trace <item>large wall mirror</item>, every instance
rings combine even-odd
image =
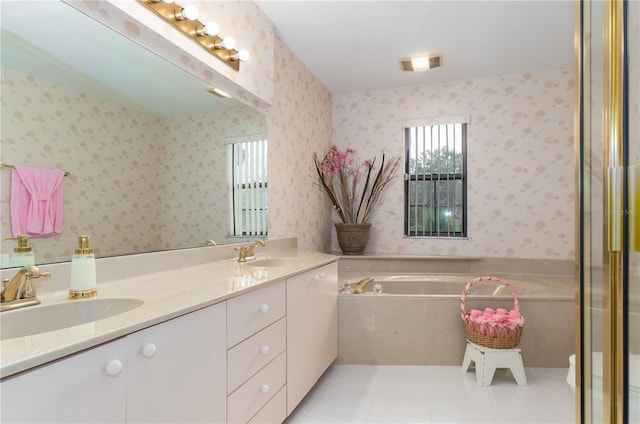
[[[229,158],[230,144],[266,139],[266,119],[264,115],[238,101],[214,96],[208,84],[64,3],[57,1],[1,1],[1,106],[0,151],[2,164],[64,169],[72,174],[64,178],[63,230],[61,234],[30,238],[29,245],[33,248],[37,264],[69,261],[80,234],[89,234],[97,257],[101,257],[203,246],[208,239],[218,244],[243,241],[252,238],[230,233]],[[4,268],[16,242],[3,240],[12,235],[10,210],[12,169],[0,169],[2,255]],[[263,216],[266,222],[266,204],[262,204]],[[254,238],[266,238],[262,233]]]

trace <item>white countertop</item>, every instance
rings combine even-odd
[[[235,258],[116,280],[98,285],[98,298],[133,298],[143,300],[143,305],[127,312],[97,321],[55,331],[0,341],[0,379],[5,377],[123,336],[176,317],[225,300],[323,265],[336,261],[338,257],[318,252],[298,250],[294,248],[275,251],[257,255],[257,259],[278,258],[297,258],[282,266],[264,267],[252,266],[251,262],[239,264]],[[62,302],[80,302],[84,300],[67,300],[67,290],[39,295],[41,305],[27,307],[22,310]],[[2,312],[2,314],[20,313],[17,311]]]

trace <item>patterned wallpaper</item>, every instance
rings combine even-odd
[[[571,70],[550,71],[360,93],[332,96],[277,37],[270,22],[252,2],[239,1],[223,2],[195,1],[204,20],[212,18],[225,24],[225,30],[251,51],[252,59],[236,74],[180,36],[150,12],[133,2],[99,2],[81,1],[75,5],[138,42],[153,49],[206,81],[222,86],[246,103],[268,113],[269,149],[269,230],[271,238],[298,237],[299,246],[310,249],[337,250],[329,205],[314,186],[311,161],[313,152],[323,152],[333,143],[354,148],[363,156],[379,155],[381,148],[390,153],[402,154],[402,120],[437,116],[472,115],[469,130],[469,237],[465,240],[405,239],[402,235],[402,181],[397,179],[374,217],[374,227],[368,252],[416,254],[440,254],[530,258],[571,259],[573,254],[573,188],[572,161],[573,83]],[[103,204],[83,207],[83,215],[108,219],[119,238],[123,228],[124,217],[105,217]],[[158,198],[142,201],[138,203],[150,203],[157,212]],[[161,186],[177,195],[180,189]],[[150,184],[160,185],[155,178],[147,177]],[[121,178],[121,185],[130,180]]]
[[[54,167],[71,171],[72,175],[64,179],[64,227],[63,234],[29,240],[39,262],[69,260],[77,243],[77,234],[89,233],[97,255],[104,256],[134,252],[195,246],[208,239],[224,242],[227,236],[227,185],[225,141],[228,137],[266,132],[266,121],[264,115],[246,106],[222,112],[172,118],[162,118],[106,101],[5,67],[2,83],[2,162],[49,168]],[[9,209],[10,171],[2,171],[1,178],[1,237],[7,237],[11,234]],[[4,242],[2,252],[11,251],[10,242]]]
[[[470,115],[472,120],[468,127],[468,238],[463,240],[408,238],[403,237],[403,179],[396,177],[374,216],[370,242],[365,252],[531,258],[536,259],[572,259],[574,252],[573,104],[574,89],[573,70],[561,69],[454,82],[339,95],[334,95],[333,106],[334,143],[341,147],[352,147],[362,159],[385,153],[403,156],[404,141],[402,121],[414,119]]]
[[[276,51],[274,89],[274,99],[269,115],[269,233],[271,238],[298,237],[298,246],[306,248],[326,251],[330,251],[332,224],[330,206],[314,184],[312,164],[313,151],[326,151],[331,144],[331,95],[326,89],[280,40],[276,40]]]

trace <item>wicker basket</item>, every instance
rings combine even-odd
[[[497,277],[487,276],[482,276],[469,281],[465,287],[461,296],[461,316],[468,340],[474,343],[485,347],[499,349],[510,349],[515,347],[519,344],[523,330],[524,318],[521,317],[518,323],[487,322],[480,318],[475,318],[466,312],[465,305],[466,297],[473,285],[485,281],[493,281],[504,285],[510,289],[514,300],[514,309],[510,312],[519,314],[519,299],[517,293],[511,284],[504,280]]]

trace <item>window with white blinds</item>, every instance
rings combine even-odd
[[[466,237],[467,212],[466,141],[467,123],[441,123],[434,125],[425,125],[405,127],[405,147],[406,151],[405,178],[405,236],[455,237]]]
[[[266,138],[264,139],[227,144],[229,177],[230,223],[230,236],[267,236],[267,142]]]

